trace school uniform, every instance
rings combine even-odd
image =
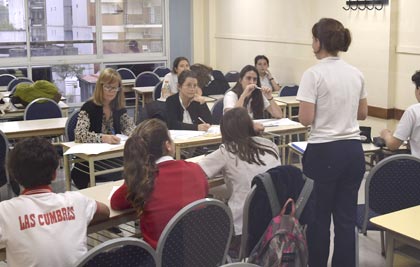
[[[420,157],[420,103],[412,105],[406,110],[401,118],[393,135],[396,138],[402,141],[409,140],[411,152],[411,154],[417,157]]]
[[[356,215],[358,190],[365,171],[364,156],[360,140],[359,127],[357,120],[357,113],[360,100],[366,98],[367,94],[364,85],[363,75],[359,70],[337,57],[328,57],[319,61],[319,63],[304,72],[297,95],[297,100],[316,104],[315,115],[308,141],[308,145],[302,160],[304,173],[315,181],[314,190],[316,203],[314,223],[309,224],[307,233],[309,253],[309,266],[327,266],[329,253],[331,214],[334,221],[334,252],[331,266],[355,266],[355,238],[354,234]]]

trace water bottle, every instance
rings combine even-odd
[[[164,83],[162,87],[162,91],[161,96],[164,100],[165,99],[169,96],[170,96],[171,92],[170,91],[169,81],[167,80],[165,81],[164,82]]]

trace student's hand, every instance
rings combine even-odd
[[[272,93],[272,89],[268,87],[263,86],[261,92],[262,90],[262,94],[266,97],[264,98],[271,99],[273,98]]]
[[[267,76],[267,77],[269,80],[273,78],[271,72],[267,69],[265,72]]]
[[[198,130],[201,131],[207,131],[211,126],[211,125],[207,123],[202,123],[204,124],[198,124]]]
[[[102,141],[103,143],[114,144],[119,144],[120,142],[120,138],[114,135],[111,135],[106,134],[102,135]]]
[[[201,104],[207,103],[205,101],[205,98],[200,95],[196,94],[194,97],[193,101],[199,102]]]
[[[241,96],[243,95],[246,98],[250,96],[255,89],[256,84],[250,84],[246,86]]]
[[[258,122],[254,122],[253,125],[254,130],[257,135],[259,135],[263,133],[265,128],[262,124]]]
[[[385,139],[390,135],[393,133],[388,129],[383,129],[380,133],[380,137],[384,139]]]

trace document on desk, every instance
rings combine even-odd
[[[281,118],[283,119],[266,119],[254,120],[252,121],[260,123],[265,127],[273,127],[278,126],[295,125],[299,123],[286,118]]]
[[[195,137],[203,136],[206,132],[202,131],[184,130],[170,130],[170,135],[173,140],[183,140]]]
[[[94,155],[102,153],[107,152],[120,146],[123,148],[125,143],[125,141],[118,144],[97,143],[83,143],[77,144],[68,149],[64,154],[64,155],[73,154],[81,154]]]
[[[300,141],[302,142],[293,142],[292,141],[291,146],[297,150],[301,153],[303,154],[305,152],[308,142],[304,141]]]

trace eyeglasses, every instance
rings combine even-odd
[[[103,84],[103,89],[108,92],[117,92],[122,88],[118,87],[114,87],[106,84],[104,86]]]

